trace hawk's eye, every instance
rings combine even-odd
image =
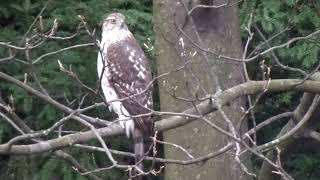
[[[112,24],[116,24],[116,20],[114,19],[112,19],[111,22]]]

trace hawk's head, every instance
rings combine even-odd
[[[104,19],[103,26],[103,31],[126,30],[127,30],[127,27],[125,23],[125,16],[120,13],[113,13],[109,15]]]
[[[120,13],[113,13],[109,15],[104,19],[104,20],[102,28],[102,42],[106,44],[103,45],[108,47],[108,46],[113,43],[117,43],[118,42],[126,39],[131,37],[132,39],[132,35],[128,29],[125,23],[125,16]]]

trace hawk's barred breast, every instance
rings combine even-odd
[[[153,130],[149,128],[154,126],[150,115],[143,116],[144,114],[148,114],[152,108],[152,87],[151,85],[152,77],[150,68],[149,63],[143,51],[136,41],[133,36],[129,36],[123,40],[116,43],[111,44],[107,50],[107,56],[110,64],[109,68],[110,74],[110,82],[113,84],[114,88],[120,97],[121,98],[132,96],[128,99],[123,101],[122,104],[124,106],[131,116],[142,115],[139,117],[133,117],[134,123],[136,127],[140,129],[143,133],[150,136]]]
[[[131,97],[120,102],[111,103],[112,107],[116,113],[120,116],[119,113],[123,115],[126,119],[133,119],[134,125],[135,127],[124,127],[128,130],[129,128],[132,134],[133,128],[138,128],[147,136],[151,135],[153,128],[153,122],[150,115],[143,115],[151,112],[149,111],[153,108],[152,97],[152,87],[151,85],[152,77],[149,63],[143,51],[130,32],[129,36],[114,37],[115,39],[108,41],[108,44],[101,43],[102,55],[103,58],[99,62],[105,65],[102,81],[103,92],[111,97],[106,97],[107,101],[114,99],[119,99]],[[98,67],[98,73],[102,73],[103,69]],[[129,116],[137,116],[131,118]],[[121,117],[119,117],[119,118],[121,122]]]

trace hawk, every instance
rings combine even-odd
[[[102,37],[100,45],[100,52],[98,53],[97,64],[97,69],[103,93],[109,105],[109,110],[113,110],[118,116],[120,125],[124,128],[128,139],[132,134],[134,145],[135,161],[139,168],[143,171],[143,164],[140,162],[144,155],[144,139],[152,135],[154,124],[150,114],[151,109],[153,108],[152,93],[152,88],[150,84],[152,80],[151,72],[148,60],[145,55],[142,49],[132,34],[128,29],[126,24],[124,15],[117,13],[112,13],[104,19],[102,30]]]

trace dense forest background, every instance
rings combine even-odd
[[[0,3],[0,42],[10,42],[19,45],[26,33],[30,36],[35,33],[34,29],[40,29],[38,22],[30,30],[29,27],[44,7],[42,15],[44,31],[50,30],[56,18],[58,25],[57,36],[70,36],[77,32],[76,38],[61,41],[57,39],[48,41],[32,52],[31,57],[36,58],[46,52],[56,51],[69,46],[77,44],[92,42],[91,37],[87,35],[85,29],[78,26],[80,22],[78,15],[83,15],[91,30],[96,29],[96,37],[100,37],[100,23],[104,16],[111,12],[120,12],[124,14],[129,28],[143,46],[155,67],[156,61],[153,57],[153,51],[152,46],[154,42],[152,16],[152,0],[146,0],[75,0],[71,1],[55,0],[45,1],[29,0],[1,1]],[[268,47],[263,41],[279,33],[283,32],[271,41],[273,45],[288,39],[309,34],[320,28],[320,2],[316,0],[272,0],[268,1],[256,0],[240,1],[241,34],[245,43],[248,34],[245,28],[249,20],[250,14],[253,13],[253,23],[252,30],[254,37],[248,50],[263,49]],[[91,94],[78,83],[61,72],[57,60],[61,61],[72,68],[83,82],[90,87],[96,87],[96,66],[97,48],[92,45],[67,51],[42,59],[40,63],[31,66],[21,63],[20,59],[25,59],[25,53],[17,54],[15,61],[0,61],[0,70],[21,80],[25,80],[25,74],[31,72],[33,68],[37,69],[39,79],[28,78],[29,83],[36,83],[40,81],[50,95],[61,102],[67,103],[71,107],[76,107],[79,103],[72,100],[80,99],[87,94],[83,105],[101,101],[98,96]],[[45,154],[28,156],[0,156],[0,179],[38,180],[42,179],[77,180],[86,179],[86,177],[79,175],[70,164],[54,156],[50,152]],[[34,130],[43,129],[64,115],[60,112],[30,96],[24,91],[11,84],[0,81],[0,99],[10,103],[16,109],[16,113]],[[306,141],[296,148],[296,152],[287,161],[284,166],[297,180],[317,179],[320,175],[320,157],[319,146]],[[288,48],[276,50],[277,57],[286,65],[307,70],[315,66],[320,56],[320,40],[312,42],[308,40],[293,44]],[[291,110],[298,104],[300,95],[301,94],[294,92],[273,95],[263,99],[256,109],[257,122],[282,111]],[[108,165],[105,154],[80,150],[73,148],[66,148],[80,163],[91,169]],[[271,73],[272,78],[288,78],[303,77],[299,72],[286,71],[274,65],[269,59],[274,57],[270,56],[265,57],[266,64],[272,66]],[[258,139],[260,143],[266,142],[276,136],[285,122],[278,122],[258,133]],[[12,127],[0,118],[0,143],[6,142],[17,133]],[[113,169],[108,172],[98,172],[99,176],[108,179],[127,179],[126,175],[120,170]],[[120,136],[107,143],[115,149],[128,150],[130,142]],[[104,108],[99,108],[88,112],[93,116],[97,116],[109,119],[114,117]],[[261,79],[261,74],[257,71],[258,63],[248,63],[249,74],[251,79]],[[7,49],[0,46],[0,58],[5,57],[10,53]],[[255,169],[258,171],[261,164],[260,160],[252,159]],[[85,127],[75,123],[69,129],[80,130]],[[133,161],[123,157],[121,161]],[[156,105],[158,103],[157,94],[155,94]]]

